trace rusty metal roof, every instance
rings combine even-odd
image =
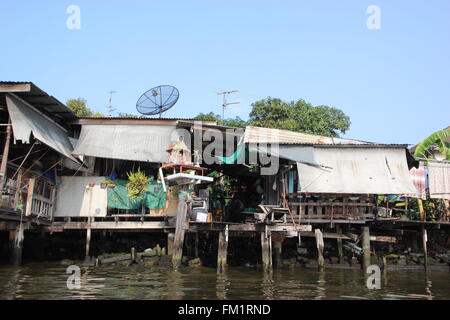
[[[291,144],[327,145],[366,145],[370,145],[374,143],[357,140],[337,138],[323,136],[278,129],[248,126],[245,128],[244,139],[244,143],[268,143]]]
[[[46,115],[58,121],[64,121],[76,118],[74,114],[69,108],[54,97],[48,94],[31,82],[27,81],[0,81],[0,103],[3,98],[2,93],[12,93],[18,96]]]

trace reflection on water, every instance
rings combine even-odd
[[[106,266],[95,268],[81,267],[81,289],[67,290],[66,282],[69,275],[66,272],[66,266],[55,263],[35,263],[18,267],[0,266],[0,299],[197,299],[361,299],[450,299],[450,272],[407,272],[393,271],[383,275],[381,290],[370,290],[365,287],[366,279],[360,270],[328,269],[323,272],[305,269],[274,270],[271,274],[249,268],[239,267],[228,268],[226,274],[217,274],[213,268],[184,268],[177,272],[167,269],[153,269],[140,265],[130,267],[120,266]]]

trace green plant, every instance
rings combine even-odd
[[[433,145],[437,145],[438,148],[441,153],[446,156],[446,159],[449,160],[450,158],[450,149],[448,145],[443,139],[450,137],[450,127],[436,132],[431,135],[427,138],[418,144],[415,150],[414,155],[415,157],[424,158],[428,158],[426,154],[428,149]]]
[[[126,184],[126,188],[128,192],[128,197],[129,197],[133,199],[143,198],[144,194],[148,191],[147,187],[148,185],[152,180],[152,178],[147,176],[147,175],[138,168],[139,169],[135,172],[131,172],[127,173],[127,175],[129,182]]]

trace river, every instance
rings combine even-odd
[[[7,266],[0,266],[0,299],[193,299],[197,300],[204,299],[450,299],[450,272],[432,272],[390,271],[381,279],[381,289],[367,289],[365,278],[360,270],[344,269],[327,269],[323,272],[308,269],[274,270],[273,275],[266,275],[255,269],[243,267],[230,267],[224,275],[217,275],[215,269],[203,267],[195,268],[183,268],[178,272],[161,268],[152,269],[139,265],[129,267],[121,266],[81,267],[81,280],[79,289],[69,290],[67,286],[68,276],[66,266],[56,262],[50,263],[30,263],[19,267]]]

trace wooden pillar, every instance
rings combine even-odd
[[[89,259],[90,255],[90,251],[91,233],[91,228],[88,228],[86,231],[86,239],[85,254],[85,258],[86,260]]]
[[[183,249],[184,242],[185,230],[187,227],[186,217],[187,211],[187,203],[183,200],[179,200],[178,208],[177,209],[177,213],[176,228],[174,238],[172,258],[172,263],[175,270],[181,265]]]
[[[370,251],[370,234],[369,227],[367,226],[363,226],[361,232],[362,239],[363,259],[363,267],[364,273],[370,265],[371,264]]]
[[[217,273],[222,273],[225,271],[227,264],[227,260],[228,238],[228,225],[227,225],[225,230],[224,231],[220,231],[218,237],[218,246],[217,267]]]
[[[264,232],[261,232],[261,238],[262,260],[262,265],[263,269],[265,272],[270,271],[268,272],[272,271],[272,246],[271,235],[266,225]]]
[[[272,243],[274,251],[274,267],[278,269],[282,267],[282,241],[272,241]]]
[[[336,231],[339,237],[337,238],[337,245],[339,262],[341,265],[344,261],[344,256],[343,249],[342,238],[340,238],[341,234],[342,236],[341,228],[339,224],[336,224]]]
[[[5,185],[6,181],[7,161],[8,161],[9,151],[11,136],[11,124],[10,126],[11,121],[9,119],[7,127],[6,128],[6,132],[5,143],[3,151],[1,164],[0,167],[0,189],[3,189]]]
[[[427,240],[428,242],[427,235],[427,230],[424,225],[422,228],[422,241],[423,247],[424,265],[425,271],[427,271],[428,267],[428,262],[427,245]]]
[[[168,233],[167,238],[167,253],[168,255],[172,255],[173,253],[173,247],[174,243],[175,233]]]
[[[28,190],[26,203],[25,214],[26,216],[30,216],[32,212],[32,205],[33,197],[35,182],[36,179],[34,178],[30,178],[28,184]]]
[[[10,259],[10,263],[14,265],[20,265],[22,261],[22,247],[23,241],[21,241],[17,246],[16,242],[16,238],[17,234],[20,231],[16,230],[9,230],[9,239]]]
[[[198,258],[199,256],[199,233],[197,232],[195,232],[195,237],[194,250],[194,254],[195,258]]]
[[[315,233],[316,243],[318,254],[318,269],[321,271],[323,271],[324,267],[324,259],[323,254],[324,246],[323,235],[320,229],[315,229]]]

